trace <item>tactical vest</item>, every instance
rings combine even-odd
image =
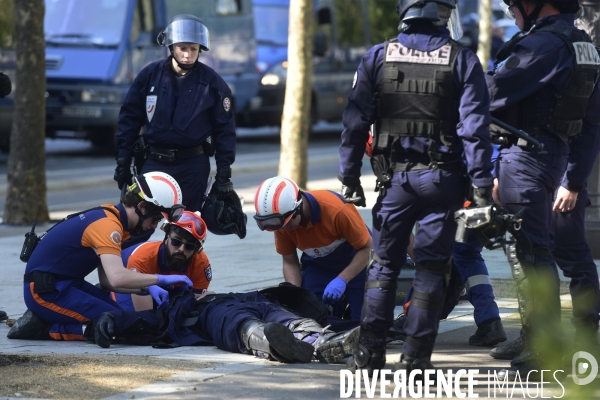
[[[541,129],[553,133],[566,142],[581,132],[582,127],[589,99],[594,89],[600,75],[600,56],[598,50],[593,44],[591,38],[583,31],[554,24],[532,30],[532,32],[550,32],[558,36],[567,44],[573,57],[574,65],[573,75],[566,89],[557,92],[552,99],[549,115],[545,120],[541,120],[540,110],[543,94],[539,91],[522,100],[507,110],[507,122],[535,137],[541,135]],[[528,36],[524,35],[515,40],[514,44]]]
[[[454,85],[454,69],[456,58],[461,46],[455,42],[450,41],[436,50],[427,52],[408,48],[399,43],[397,39],[386,41],[381,93],[377,95],[378,109],[378,117],[374,149],[389,154],[392,162],[398,161],[395,153],[398,147],[394,145],[400,137],[424,137],[429,139],[429,149],[430,167],[435,167],[442,159],[442,155],[437,151],[440,145],[451,146],[452,139],[456,134],[456,125],[458,121],[458,113],[457,92]]]

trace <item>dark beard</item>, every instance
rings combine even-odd
[[[169,249],[165,245],[165,263],[168,270],[173,271],[181,272],[185,271],[188,267],[191,261],[192,257],[185,259],[185,254],[181,253],[175,253],[184,257],[184,259],[179,258],[175,257],[171,254]]]

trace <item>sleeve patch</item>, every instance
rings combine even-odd
[[[223,108],[225,112],[229,112],[231,108],[231,101],[228,96],[223,99]]]
[[[114,231],[110,233],[110,237],[114,243],[120,246],[122,242],[122,238],[120,232],[116,231]]]
[[[206,276],[207,280],[210,281],[212,280],[212,270],[210,265],[208,265],[205,269],[204,271]]]

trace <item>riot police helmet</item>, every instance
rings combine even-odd
[[[210,40],[208,28],[204,25],[200,19],[193,15],[187,14],[181,14],[172,18],[165,30],[159,33],[157,40],[158,44],[162,46],[171,46],[178,43],[194,43],[199,45],[202,50],[208,51],[210,47]]]
[[[446,26],[449,30],[453,39],[458,40],[462,35],[462,30],[460,22],[460,17],[456,0],[399,0],[396,10],[400,20],[400,30],[404,30],[412,23],[419,21],[427,21],[436,26]]]
[[[256,213],[254,218],[258,226],[261,230],[274,231],[281,229],[292,219],[301,212],[302,198],[298,185],[291,179],[277,176],[266,180],[260,184],[256,193],[254,201]]]
[[[215,189],[211,189],[203,204],[201,212],[202,218],[206,224],[208,231],[216,235],[224,235],[235,234],[242,240],[246,235],[246,229],[247,217],[243,211],[241,200],[235,191],[224,193],[217,193]]]

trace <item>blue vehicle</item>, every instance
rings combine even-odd
[[[121,104],[135,76],[145,65],[168,55],[168,49],[157,44],[156,37],[174,15],[185,13],[194,14],[203,20],[211,34],[211,50],[201,55],[199,59],[219,72],[232,89],[234,110],[243,110],[258,91],[259,74],[256,70],[256,59],[253,35],[252,0],[207,0],[197,1],[175,0],[45,0],[46,75],[47,79],[46,108],[46,136],[51,137],[76,137],[90,140],[96,144],[114,146],[114,136]],[[13,94],[0,102],[0,149],[8,151],[13,109]],[[15,58],[14,49],[0,49],[0,70],[8,74],[14,82]]]
[[[368,14],[367,0],[315,0],[315,27],[311,105],[311,123],[315,124],[318,120],[331,121],[339,121],[351,90],[354,74],[362,56],[372,45]],[[257,54],[257,67],[263,74],[257,96],[251,100],[243,121],[249,126],[280,125],[283,108],[287,70],[287,46],[289,18],[289,0],[253,0]],[[258,23],[258,21],[268,21],[268,23]],[[391,9],[396,6],[390,2]]]

